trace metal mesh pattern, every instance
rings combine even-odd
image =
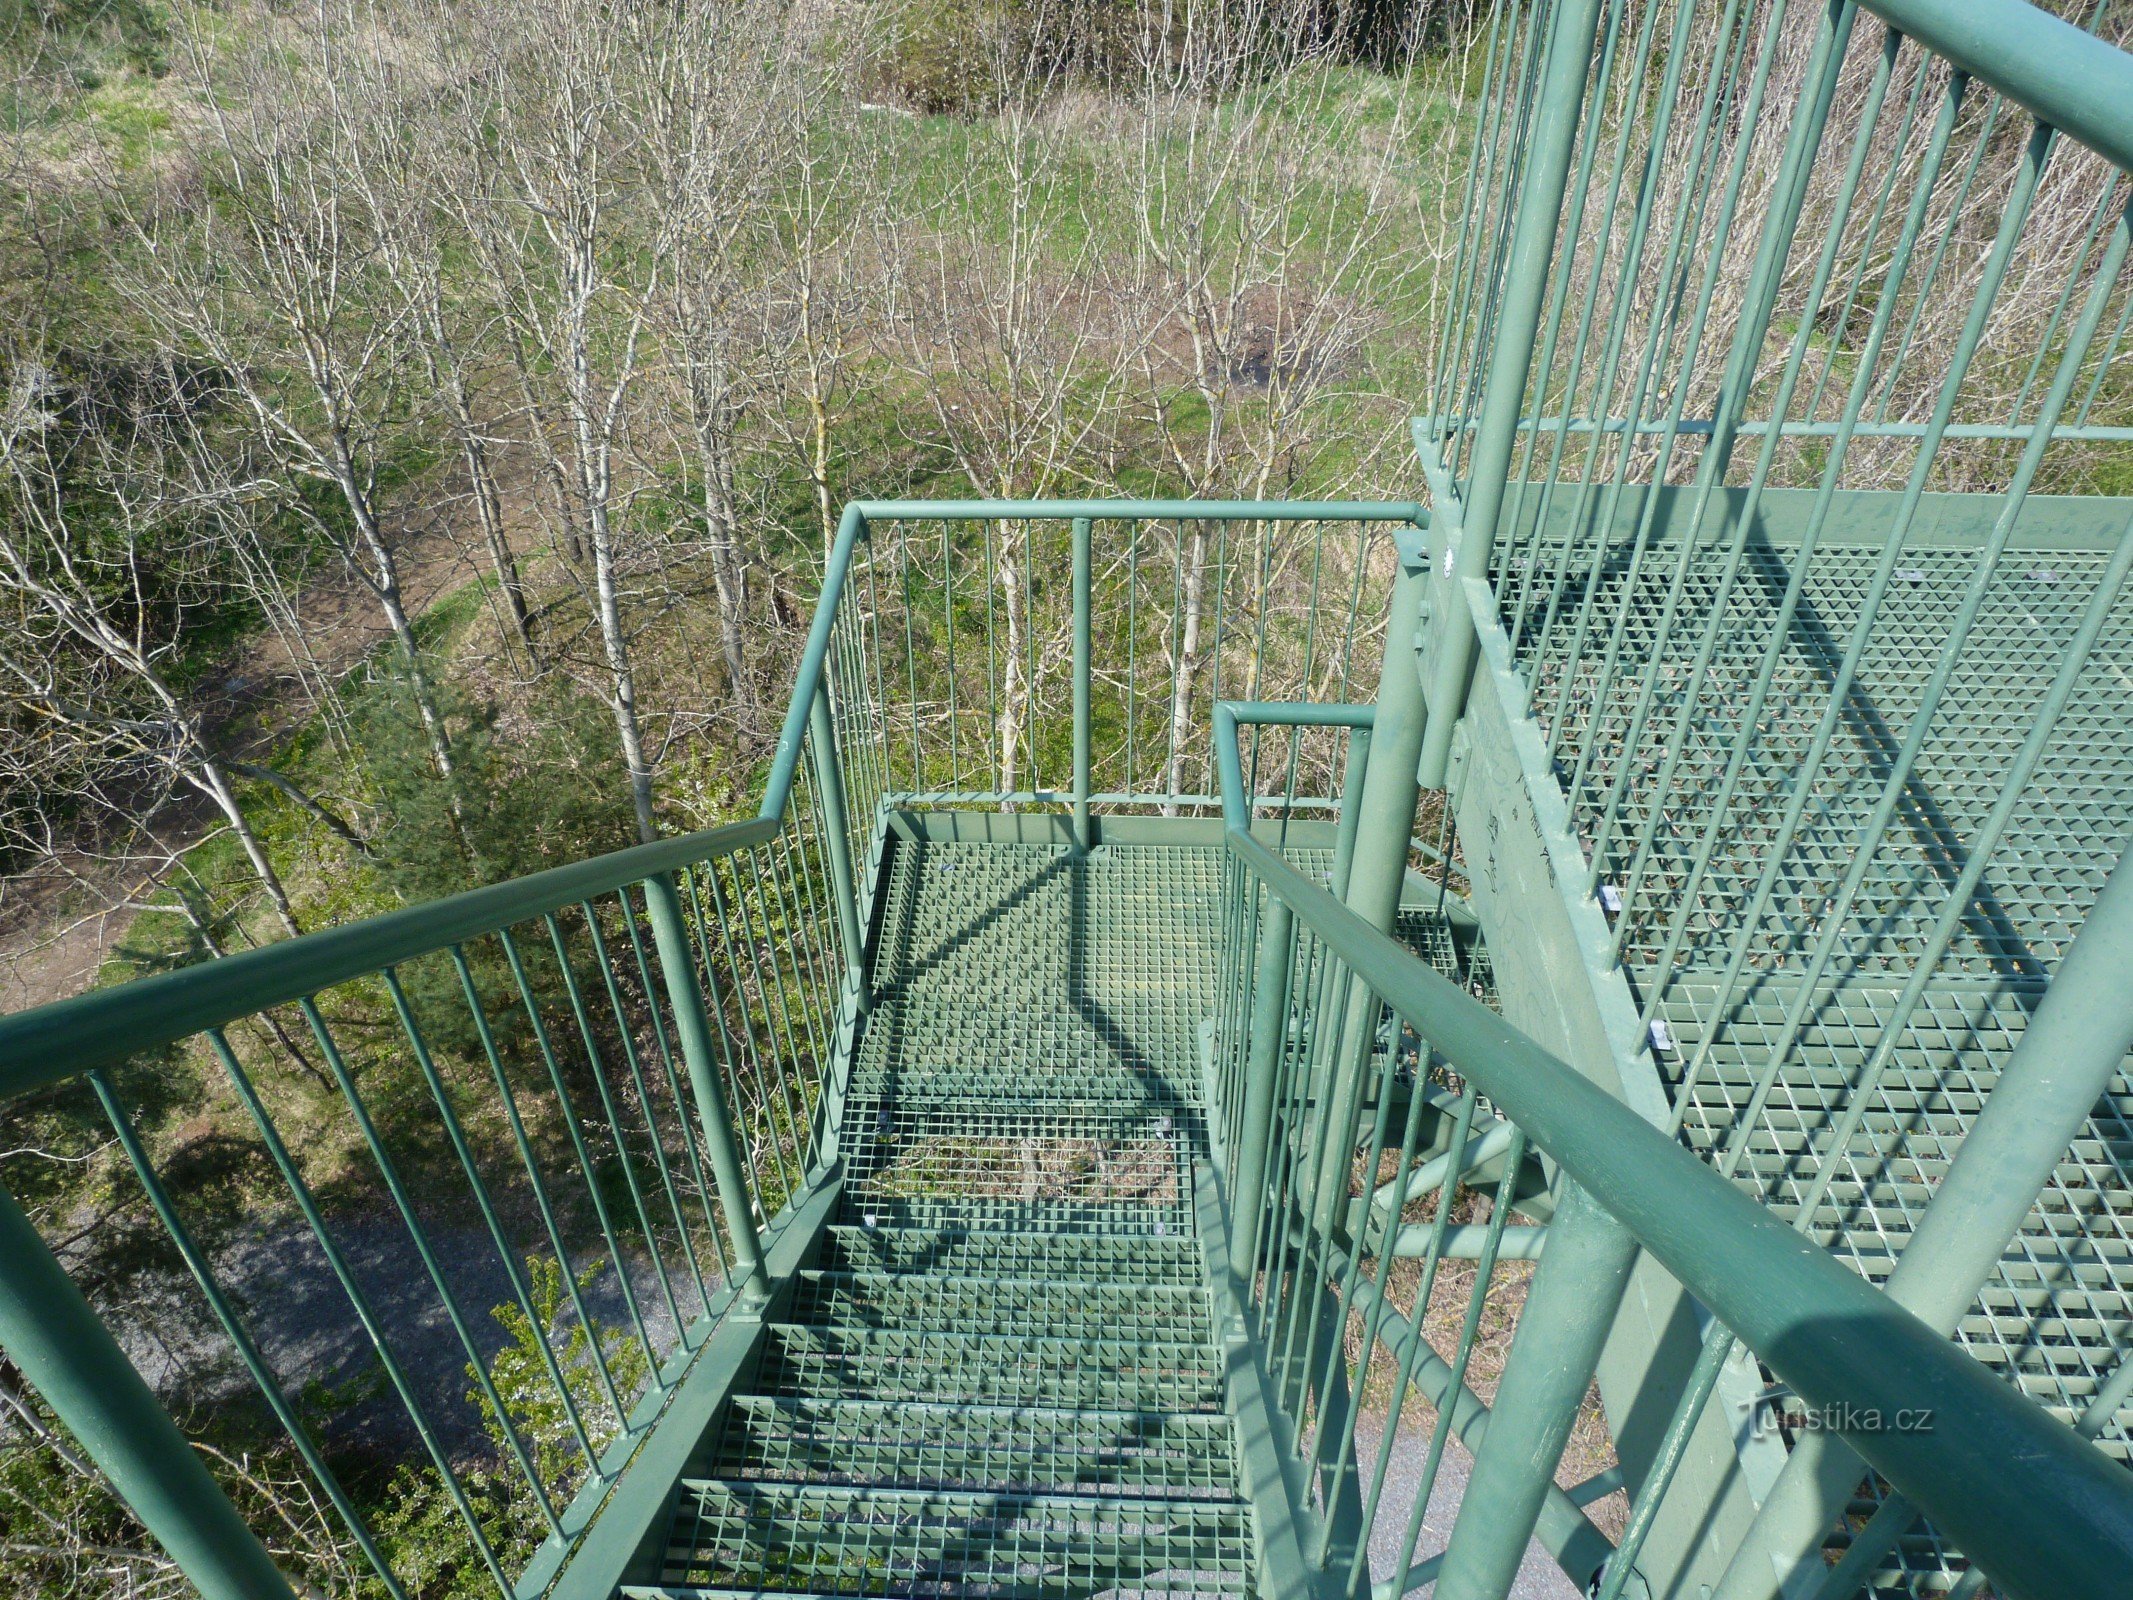
[[[1693,557],[1678,626],[1660,640],[1657,623],[1681,547],[1655,541],[1631,582],[1629,550],[1602,562],[1600,578],[1529,591],[1522,634],[1532,710],[1547,732],[1629,974],[1659,1024],[1654,1052],[1670,1085],[1691,1084],[1681,1116],[1690,1143],[1716,1161],[1735,1142],[1738,1182],[1795,1216],[1816,1173],[1835,1163],[1809,1231],[1872,1278],[1886,1277],[2023,1030],[2029,1011],[2133,827],[2133,753],[2125,741],[2124,708],[2133,677],[2133,590],[2121,592],[1957,929],[1846,1149],[1831,1152],[1833,1134],[1932,934],[2109,556],[2069,547],[2012,551],[1994,570],[1965,646],[1811,1001],[1799,995],[1846,871],[1852,866],[1979,557],[1958,543],[1906,549],[1871,629],[1792,845],[1776,862],[1763,917],[1747,926],[1881,551],[1865,544],[1826,544],[1813,557],[1730,796],[1726,768],[1769,646],[1794,555],[1781,545],[1754,547],[1711,628],[1711,657],[1699,684],[1694,661],[1720,593],[1721,544]],[[2071,1421],[2133,1343],[2132,1071],[2100,1103],[1957,1335],[1965,1347]],[[1665,748],[1692,689],[1688,732],[1670,790],[1655,793]],[[1658,685],[1639,749],[1625,750],[1639,687]],[[1616,623],[1621,622],[1615,694],[1594,707]],[[2104,1447],[2126,1457],[2131,1409],[2102,1429]],[[1746,940],[1738,978],[1721,994],[1721,972]],[[1779,1066],[1760,1109],[1750,1103],[1774,1061]],[[1506,584],[1505,626],[1521,621]]]
[[[846,1180],[839,1219],[768,1337],[749,1392],[733,1400],[706,1451],[715,1478],[686,1484],[654,1593],[1021,1597],[1243,1593],[1255,1568],[1190,1201],[1190,1166],[1207,1151],[1195,1032],[1214,1004],[1219,852],[1200,848],[1111,847],[1082,858],[1042,845],[898,842],[892,849],[872,994],[839,1133]]]
[[[2014,1376],[2026,1392],[2070,1421],[2079,1416],[2133,1337],[2133,1079],[2123,1073],[2065,1157],[1956,1337],[1977,1359]],[[2024,1027],[2035,995],[2024,986],[1952,980],[1929,991],[1872,1106],[1848,1143],[1810,1231],[1876,1282],[1887,1277]],[[1807,1179],[1825,1158],[1833,1125],[1896,997],[1891,986],[1854,980],[1818,1000],[1793,1066],[1778,1079],[1748,1139],[1736,1177],[1783,1214],[1796,1214]],[[1696,1149],[1714,1155],[1748,1106],[1756,1071],[1796,997],[1796,987],[1768,982],[1734,1005],[1690,1097],[1684,1129]],[[1712,985],[1683,984],[1667,1008],[1682,1052],[1697,1051]],[[2133,1458],[2133,1409],[2104,1427],[2099,1442],[2122,1459]]]
[[[993,1273],[1008,1277],[1087,1278],[1113,1283],[1129,1278],[1140,1283],[1198,1287],[1203,1279],[1195,1242],[1188,1238],[1114,1237],[1092,1236],[1078,1241],[1071,1252],[1061,1251],[1047,1235],[991,1232],[916,1232],[842,1225],[832,1228],[824,1264],[837,1270],[886,1272]]]
[[[1660,545],[1648,553],[1631,585],[1628,555],[1606,561],[1597,584],[1566,584],[1547,648],[1521,663],[1587,845],[1618,788],[1621,808],[1596,867],[1600,883],[1622,888],[1640,837],[1652,831],[1653,855],[1622,911],[1625,964],[1656,960],[1705,837],[1713,854],[1688,911],[1681,965],[1723,965],[1737,940],[1881,552],[1864,546],[1824,548],[1814,556],[1741,772],[1723,815],[1713,818],[1730,749],[1773,630],[1789,571],[1784,550],[1762,546],[1727,595],[1671,789],[1652,793],[1718,592],[1723,548],[1696,556],[1680,607],[1688,620],[1659,641],[1656,630],[1680,547]],[[1849,962],[1864,970],[1901,970],[1920,949],[2009,766],[2108,555],[2063,549],[2010,556],[1996,574],[1841,940]],[[2124,741],[2124,707],[2133,679],[2133,591],[2123,593],[2011,821],[1944,969],[1984,975],[2041,972],[2080,924],[2133,821],[2133,758]],[[1800,968],[1882,789],[1978,557],[1970,549],[1910,549],[1877,616],[1802,822],[1753,938],[1752,970]],[[1640,687],[1656,672],[1657,691],[1637,750],[1624,750]],[[1615,620],[1623,619],[1614,694],[1594,708]],[[1581,639],[1575,617],[1590,601],[1591,626]]]
[[[796,1397],[889,1398],[956,1403],[1044,1404],[1072,1408],[1191,1410],[1217,1409],[1221,1402],[1221,1375],[1213,1352],[1202,1346],[1103,1340],[972,1336],[952,1332],[902,1329],[831,1330],[781,1325],[773,1330],[757,1384],[760,1392]]]
[[[719,1475],[730,1478],[982,1488],[1019,1492],[1056,1491],[1080,1494],[1147,1494],[1214,1499],[1232,1497],[1235,1470],[1230,1424],[1219,1414],[926,1404],[907,1401],[830,1403],[749,1397],[738,1402],[719,1455]]]
[[[1463,986],[1493,1008],[1498,1002],[1493,969],[1487,947],[1478,930],[1462,933],[1446,915],[1432,908],[1406,908],[1398,913],[1392,934],[1428,962],[1444,977]]]
[[[1106,1593],[1145,1596],[1244,1592],[1249,1543],[1243,1510],[1189,1501],[836,1489],[706,1483],[687,1485],[662,1580],[667,1585],[759,1592],[767,1588],[823,1594],[996,1597],[1000,1600]]]
[[[1046,1334],[1062,1337],[1143,1337],[1176,1342],[1204,1341],[1209,1333],[1204,1289],[1141,1283],[989,1276],[810,1272],[803,1275],[795,1313],[804,1321],[825,1327],[940,1326],[978,1334]]]

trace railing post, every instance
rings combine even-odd
[[[1351,881],[1356,839],[1360,819],[1362,790],[1367,772],[1373,731],[1368,725],[1350,728],[1347,768],[1344,777],[1330,888],[1336,896],[1346,897]]]
[[[741,1279],[740,1292],[744,1303],[759,1301],[767,1293],[760,1245],[751,1199],[714,1057],[710,1029],[678,893],[672,875],[661,873],[644,881],[648,915],[665,975],[670,1007],[702,1127],[718,1193]]]
[[[1391,596],[1383,659],[1360,798],[1356,804],[1343,899],[1348,908],[1377,931],[1388,932],[1395,921],[1405,879],[1418,798],[1417,765],[1427,717],[1413,649],[1426,580],[1426,567],[1403,556]],[[1311,1192],[1314,1227],[1331,1228],[1347,1191],[1346,1167],[1354,1152],[1349,1133],[1355,1119],[1370,1049],[1376,999],[1359,979],[1350,984],[1341,1039],[1346,1042],[1342,1056],[1331,1063],[1332,1080],[1322,1098],[1326,1109],[1319,1167]]]
[[[1072,595],[1073,617],[1072,654],[1073,693],[1072,710],[1073,736],[1073,828],[1076,850],[1085,854],[1092,844],[1089,808],[1092,729],[1091,703],[1092,607],[1092,519],[1078,516],[1072,520]]]
[[[1509,1593],[1608,1335],[1638,1252],[1634,1238],[1576,1184],[1565,1182],[1562,1200],[1549,1225],[1547,1250],[1519,1314],[1511,1351],[1462,1500],[1462,1513],[1454,1524],[1435,1591],[1440,1600],[1491,1600]],[[1578,1574],[1581,1585],[1597,1575]]]
[[[2046,991],[1886,1283],[1887,1295],[1941,1333],[1952,1334],[2032,1209],[2036,1194],[2051,1177],[2133,1047],[2133,859],[2133,849],[2126,849],[2060,960]],[[1731,1562],[1717,1592],[1728,1597],[1773,1593],[1779,1570],[1787,1570],[1821,1545],[1867,1468],[1836,1433],[1814,1430],[1802,1434]],[[1907,1529],[1890,1524],[1887,1545]]]
[[[293,1600],[291,1587],[18,1206],[4,1188],[0,1193],[0,1346],[51,1406],[121,1497],[206,1600]]]
[[[1515,224],[1506,264],[1504,295],[1492,339],[1483,403],[1474,439],[1461,537],[1450,572],[1462,578],[1485,575],[1504,500],[1573,152],[1602,7],[1601,0],[1567,0],[1553,21]],[[1428,699],[1435,713],[1420,755],[1420,784],[1435,789],[1444,785],[1453,733],[1477,651],[1473,620],[1456,595],[1443,620],[1442,646]]]
[[[847,977],[859,1006],[864,1009],[865,997],[863,932],[859,921],[847,815],[847,804],[826,683],[818,683],[809,717],[819,818],[824,833],[837,917],[846,955]]]
[[[1293,916],[1289,907],[1269,893],[1253,981],[1245,1098],[1238,1138],[1238,1167],[1232,1202],[1234,1213],[1232,1267],[1247,1284],[1256,1270],[1277,1083],[1287,1043],[1288,991],[1293,964]]]

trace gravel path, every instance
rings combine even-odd
[[[418,1435],[309,1227],[279,1223],[228,1239],[217,1252],[216,1274],[246,1314],[247,1327],[287,1392],[295,1396],[311,1385],[342,1392],[331,1407],[334,1437],[345,1444],[393,1453],[420,1449]],[[393,1217],[331,1223],[332,1232],[391,1349],[440,1438],[454,1455],[486,1454],[488,1443],[469,1392],[468,1354],[405,1227]],[[476,1350],[486,1363],[505,1345],[508,1335],[491,1310],[514,1302],[512,1287],[488,1234],[481,1227],[444,1227],[430,1232],[430,1246]],[[162,1389],[181,1372],[197,1372],[228,1347],[195,1296],[198,1317],[187,1332],[173,1339],[166,1317],[158,1313],[159,1339],[138,1332],[122,1340],[148,1380]],[[663,1358],[677,1343],[674,1314],[648,1260],[629,1261],[631,1283],[653,1350]],[[584,1295],[595,1321],[635,1334],[618,1276],[603,1254],[579,1257],[580,1270],[597,1258],[603,1267]],[[249,1384],[231,1361],[234,1382],[219,1393],[190,1393],[193,1403],[209,1403]],[[676,1291],[680,1310],[689,1321],[701,1313],[695,1298]]]
[[[1370,1563],[1373,1582],[1392,1578],[1428,1453],[1430,1429],[1411,1426],[1395,1434],[1379,1514],[1370,1536]],[[1422,1556],[1443,1550],[1468,1482],[1472,1459],[1456,1439],[1448,1443],[1426,1510],[1416,1549]],[[1510,1592],[1511,1600],[1580,1600],[1579,1590],[1538,1544],[1530,1544]],[[1378,1455],[1384,1417],[1367,1413],[1358,1420],[1356,1445],[1366,1489]]]

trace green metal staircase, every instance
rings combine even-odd
[[[1255,1563],[1192,1203],[1191,1164],[1208,1156],[1195,1030],[1212,1009],[1219,937],[1219,851],[1205,846],[1114,845],[1082,857],[1065,845],[913,838],[893,844],[870,978],[871,1000],[844,1109],[842,1192],[817,1256],[776,1311],[760,1360],[684,1483],[654,1582],[623,1585],[624,1596],[895,1593],[915,1596],[1246,1593]]]
[[[264,1418],[263,1460],[313,1491],[317,1541],[362,1600],[493,1593],[497,1600],[1057,1600],[1251,1593],[1275,1600],[1502,1600],[1533,1545],[1594,1600],[1947,1600],[2124,1596],[2133,1561],[2133,997],[2133,499],[2115,494],[2133,427],[2116,419],[2133,332],[2133,57],[2016,0],[1519,1],[1491,8],[1475,37],[1484,87],[1415,452],[1429,502],[858,501],[844,514],[757,815],[0,1020],[0,1098],[72,1093],[101,1117]],[[375,1484],[224,1278],[173,1153],[143,1134],[144,1084],[180,1059],[229,1096],[317,1254],[451,1524],[413,1564],[381,1547]],[[18,1203],[0,1185],[0,1345],[143,1525],[209,1600],[293,1600],[288,1546],[244,1517]],[[436,1227],[487,1241],[537,1348],[504,1377]],[[379,1315],[348,1237],[402,1224],[436,1314],[417,1327]],[[274,1085],[290,1037],[323,1061],[338,1125]],[[2062,181],[2085,228],[2038,245],[2032,207]],[[1564,1451],[1578,1425],[1604,1425],[1614,1461],[1571,1479]],[[1448,1536],[1429,1514],[1455,1450],[1471,1460]],[[569,1305],[537,1318],[529,1282],[546,1272]]]

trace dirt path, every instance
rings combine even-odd
[[[166,875],[174,858],[207,837],[222,820],[203,798],[188,790],[165,802],[142,829],[137,852],[121,858],[85,849],[63,850],[31,870],[0,881],[0,1013],[26,1009],[85,991],[139,914],[139,903]],[[234,754],[253,757],[272,746],[309,713],[290,643],[270,629],[253,640],[220,685],[219,718],[253,718],[255,729]],[[296,603],[307,651],[329,672],[345,672],[391,635],[370,593],[346,569],[334,569],[304,588]],[[396,548],[408,610],[417,617],[442,597],[480,575],[473,546],[458,539],[446,512],[409,519],[396,531]]]
[[[216,1252],[216,1275],[241,1309],[249,1332],[286,1393],[297,1396],[313,1385],[335,1392],[330,1429],[337,1444],[394,1456],[419,1454],[422,1447],[408,1412],[388,1382],[346,1295],[309,1228],[294,1221],[249,1229],[225,1241]],[[479,1457],[489,1449],[479,1412],[471,1400],[467,1353],[404,1225],[389,1216],[332,1223],[333,1234],[432,1427],[454,1457]],[[190,1319],[157,1312],[152,1327],[121,1327],[121,1343],[150,1384],[195,1406],[251,1388],[220,1333],[197,1303]],[[485,1364],[504,1346],[507,1336],[491,1311],[513,1301],[511,1283],[485,1229],[444,1226],[427,1234],[434,1255]],[[675,1320],[650,1260],[631,1257],[628,1277],[653,1348],[663,1360],[678,1344]],[[577,1265],[604,1264],[585,1294],[594,1321],[636,1337],[617,1275],[598,1252],[586,1252]],[[677,1303],[685,1320],[701,1315],[699,1299],[676,1280]],[[212,1386],[201,1382],[203,1369],[218,1374]]]

